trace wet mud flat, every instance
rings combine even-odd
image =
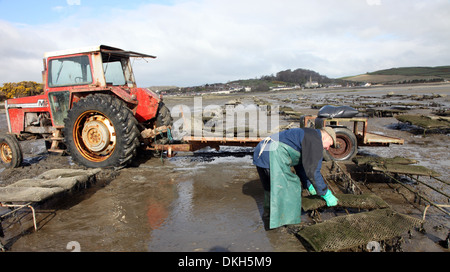
[[[252,148],[223,147],[218,151],[209,148],[195,152],[179,153],[173,158],[142,156],[129,167],[117,171],[103,170],[91,186],[72,193],[69,197],[44,203],[41,208],[52,213],[38,213],[39,230],[34,232],[30,221],[25,219],[8,229],[4,229],[5,237],[0,238],[9,251],[71,251],[74,243],[82,251],[166,251],[200,252],[211,251],[239,251],[250,252],[289,251],[300,252],[312,250],[307,243],[298,238],[292,228],[267,229],[267,220],[263,215],[264,194],[255,168],[252,164]],[[353,105],[357,103],[373,103],[388,99],[393,103],[406,100],[413,94],[438,94],[442,95],[423,102],[426,107],[411,107],[407,113],[429,114],[435,109],[449,107],[450,86],[444,85],[350,89],[292,91],[275,93],[216,96],[203,97],[203,106],[215,104],[222,105],[235,98],[245,103],[265,102],[270,104],[289,106],[293,111],[315,115],[318,110],[310,105],[321,103]],[[450,181],[449,135],[440,133],[415,134],[393,117],[374,117],[369,120],[369,131],[405,139],[405,144],[386,147],[360,147],[358,155],[389,157],[400,156],[417,160],[419,164],[438,172],[443,180]],[[364,192],[374,193],[388,203],[393,210],[417,218],[422,218],[426,203],[418,201],[412,193],[377,173],[366,175],[352,162],[341,162],[341,167],[350,174]],[[449,217],[434,208],[428,208],[424,230],[414,229],[392,240],[383,242],[385,250],[449,252],[440,242],[446,239],[449,229]],[[4,169],[0,174],[0,187],[25,178],[31,178],[48,170],[56,168],[79,169],[68,156],[47,155],[41,148],[40,140],[28,144],[26,165],[17,169]],[[410,180],[404,180],[438,203],[448,204],[448,199]],[[194,106],[193,97],[165,97],[165,102],[170,109],[180,104]],[[319,210],[321,221],[347,214],[348,210],[323,208]],[[303,226],[313,225],[318,218],[305,211],[302,216]],[[281,116],[281,125],[298,126],[298,120],[291,116]],[[344,190],[340,180],[328,177],[331,187],[340,193]],[[364,245],[358,248],[346,249],[353,251],[368,251]],[[328,164],[323,165],[324,176],[329,174]],[[448,194],[448,187],[442,187]],[[2,133],[7,128],[1,126]]]

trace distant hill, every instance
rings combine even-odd
[[[269,90],[270,87],[274,87],[282,85],[285,86],[298,86],[303,85],[310,81],[316,82],[321,85],[328,85],[332,84],[341,83],[342,81],[338,79],[332,79],[318,73],[312,70],[299,68],[298,69],[292,70],[290,69],[278,72],[274,75],[266,75],[262,76],[258,79],[253,79],[237,80],[229,82],[251,87],[253,91],[254,90],[262,91]]]
[[[217,83],[198,86],[179,88],[175,86],[154,86],[149,88],[155,91],[160,91],[172,93],[193,93],[219,91],[239,88],[250,87],[252,91],[261,92],[268,91],[274,88],[282,86],[290,87],[303,86],[308,82],[314,82],[323,87],[339,85],[344,86],[349,85],[349,83],[358,84],[363,84],[367,83],[376,84],[398,84],[421,83],[450,81],[450,66],[441,66],[437,67],[407,67],[386,69],[359,75],[340,78],[330,78],[312,70],[299,68],[294,70],[289,69],[270,75],[264,75],[259,78],[234,80],[226,83]]]
[[[173,89],[177,89],[179,87],[175,86],[149,86],[151,87],[146,87],[149,89],[156,92],[163,91],[165,91]]]
[[[343,80],[351,81],[356,82],[363,82],[375,84],[402,84],[411,83],[434,82],[439,82],[447,80],[450,80],[450,66],[438,66],[436,67],[406,67],[386,69],[360,75],[341,78]]]

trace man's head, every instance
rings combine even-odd
[[[336,134],[334,130],[330,127],[325,127],[321,129],[323,148],[327,150],[333,145],[336,145]]]

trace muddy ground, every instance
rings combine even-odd
[[[178,153],[174,158],[154,157],[149,154],[140,157],[129,167],[118,171],[103,170],[91,186],[71,194],[61,199],[54,199],[38,207],[38,217],[39,231],[31,231],[31,221],[26,217],[12,224],[2,222],[5,234],[1,241],[9,251],[70,251],[73,241],[83,251],[181,251],[185,252],[228,251],[260,252],[285,251],[301,252],[311,250],[285,227],[268,231],[263,214],[263,191],[255,168],[252,164],[252,148],[224,147],[217,151],[209,149],[186,153]],[[421,85],[394,87],[383,87],[289,91],[259,94],[251,93],[203,97],[203,105],[223,105],[231,99],[239,99],[244,103],[254,103],[256,97],[274,104],[289,106],[302,113],[316,115],[319,109],[311,109],[311,104],[327,104],[355,105],[367,103],[390,102],[379,107],[388,109],[399,103],[412,102],[417,104],[406,106],[408,113],[430,114],[433,109],[450,107],[450,84],[438,85]],[[394,117],[370,118],[368,131],[405,139],[405,144],[386,147],[359,147],[359,155],[376,155],[386,157],[402,156],[417,160],[419,165],[425,166],[441,174],[440,178],[448,182],[450,178],[449,134],[443,133],[413,133],[410,126],[401,125]],[[385,200],[394,210],[418,218],[422,217],[426,203],[415,201],[415,196],[396,183],[387,181],[378,175],[363,176],[352,163],[343,164],[364,192],[374,192]],[[22,168],[0,170],[0,187],[25,178],[29,178],[53,168],[82,168],[72,163],[70,156],[47,155],[42,139],[21,143],[25,153],[25,164]],[[446,239],[450,228],[449,217],[434,208],[430,208],[427,213],[423,231],[414,230],[402,236],[395,250],[410,252],[425,251],[430,252],[449,252],[440,242]],[[448,199],[418,184],[405,181],[437,203],[448,204]],[[193,106],[193,97],[165,97],[164,101],[170,109],[178,105]],[[343,210],[323,209],[321,213],[324,220],[333,216],[345,214]],[[427,178],[421,178],[448,193],[450,188]],[[4,112],[0,116],[0,132],[7,131]],[[282,117],[282,124],[293,123],[298,127],[298,120]],[[306,212],[302,217],[303,224],[314,223]],[[435,98],[415,100],[416,96],[438,94]],[[365,251],[365,245],[350,250]],[[331,184],[335,190],[339,190],[339,185]]]

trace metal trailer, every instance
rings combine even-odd
[[[334,160],[336,161],[349,160],[356,156],[358,146],[388,146],[391,144],[404,144],[404,139],[386,136],[368,132],[368,118],[363,117],[343,118],[319,118],[312,116],[301,116],[300,127],[306,127],[321,128],[325,126],[330,126],[335,130],[337,139],[337,145],[328,151],[324,151],[324,158],[327,160]],[[255,137],[246,138],[240,137],[225,138],[217,137],[202,137],[188,136],[183,138],[182,143],[176,144],[154,144],[147,148],[151,150],[166,151],[169,157],[174,156],[173,152],[192,152],[209,146],[218,150],[220,146],[232,146],[255,147],[263,139]]]
[[[301,116],[300,125],[302,127],[321,128],[327,126],[331,127],[336,131],[337,144],[334,148],[330,148],[329,151],[324,151],[324,158],[327,160],[334,160],[338,161],[345,160],[351,160],[357,153],[357,146],[388,146],[391,144],[404,144],[404,139],[386,136],[368,132],[368,118],[364,117],[340,118],[322,118],[309,115]]]

